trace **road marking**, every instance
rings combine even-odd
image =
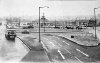
[[[53,43],[49,41],[53,46],[55,46],[54,43]]]
[[[58,50],[58,51],[63,59],[65,59],[65,58],[62,54],[60,50]]]
[[[75,49],[78,51],[88,57],[89,57],[89,55],[83,52],[78,49]]]
[[[59,46],[62,47],[62,45],[58,43]]]
[[[57,43],[61,48],[63,46],[54,40],[51,40]]]
[[[47,52],[48,51],[47,47],[46,47],[42,41],[41,40],[41,45],[42,43],[44,50],[45,48]]]
[[[49,43],[51,43],[54,47],[55,45],[55,44],[49,41]],[[45,38],[43,38],[47,40],[49,39]]]
[[[47,40],[49,39],[45,38],[43,38]]]
[[[71,54],[71,52],[69,52],[66,48],[65,50]]]
[[[64,41],[63,42],[68,45],[70,45]]]
[[[64,41],[63,42],[68,45],[70,45]],[[55,38],[59,39],[61,38],[57,37]],[[54,35],[54,37],[55,37],[55,36]]]
[[[41,42],[42,44],[45,50],[46,50],[45,53],[47,55],[49,62],[50,63],[51,63],[48,55],[46,51],[48,51],[48,50],[42,41]]]
[[[81,63],[83,63],[81,60],[76,57],[75,58]]]

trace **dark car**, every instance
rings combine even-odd
[[[23,27],[23,29],[28,29],[28,27]]]
[[[77,25],[76,29],[84,29],[82,27],[78,26]]]
[[[6,30],[5,37],[7,39],[14,39],[15,41],[16,34],[16,30],[11,29],[13,30],[9,29],[11,30]]]
[[[60,29],[60,27],[56,26],[54,28]]]
[[[22,34],[29,34],[29,31],[28,30],[24,30],[23,32],[22,30]]]
[[[28,26],[29,30],[31,28],[35,28],[32,26]]]
[[[75,28],[71,26],[67,26],[65,28],[69,29],[73,29]]]

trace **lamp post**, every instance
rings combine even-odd
[[[96,9],[100,8],[100,7],[96,7],[98,8],[94,8],[94,14],[95,26],[95,40],[97,38],[96,33],[96,22],[97,24],[96,17]]]
[[[50,8],[48,6],[44,6],[44,7],[39,7],[39,42],[41,42],[40,31],[40,10],[41,8],[45,8],[45,7],[48,8]]]

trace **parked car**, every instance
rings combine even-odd
[[[28,26],[28,28],[35,28],[32,26]]]
[[[29,34],[29,31],[28,30],[24,30],[23,32],[22,30],[22,34]]]
[[[73,29],[75,28],[71,26],[67,26],[65,28],[69,29]]]
[[[60,27],[56,26],[54,28],[60,29]]]
[[[28,29],[28,27],[23,27],[23,29]]]
[[[77,25],[76,29],[84,29],[82,27],[78,26]]]
[[[14,39],[15,41],[16,34],[16,30],[12,29],[8,29],[7,31],[6,29],[5,38],[8,39]]]

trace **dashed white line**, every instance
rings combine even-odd
[[[70,45],[64,41],[63,42],[68,45]]]
[[[65,58],[61,52],[62,51],[58,50],[59,53],[64,60]],[[84,53],[78,49],[75,49],[80,52],[86,56],[90,56]],[[76,57],[75,58],[81,63],[83,63],[81,60]],[[52,42],[48,41],[54,46],[55,46]],[[64,41],[63,42],[68,45],[70,45]],[[62,47],[61,44],[58,43],[59,46]],[[65,49],[65,50],[71,54],[71,52],[69,52],[69,51]],[[45,38],[43,38],[47,40],[49,39]],[[55,40],[52,41],[57,42]],[[58,36],[57,38],[59,39]]]
[[[75,49],[78,51],[88,57],[89,57],[89,55],[83,52],[78,49]]]
[[[70,52],[66,49],[65,49],[67,52],[71,54],[71,52]]]
[[[58,51],[63,59],[65,59],[65,58],[62,54],[60,50],[58,50]]]
[[[54,40],[52,41],[56,42],[61,48],[62,46],[62,45],[58,43]]]
[[[45,38],[43,38],[47,40],[49,39]]]
[[[53,43],[49,41],[53,46],[55,46],[54,43]]]
[[[81,63],[83,63],[81,60],[76,57],[75,58]]]
[[[46,47],[42,41],[41,40],[41,45],[42,43],[44,50],[45,48],[47,52],[48,51],[47,47]]]
[[[62,45],[58,43],[59,46],[62,47]]]
[[[55,44],[49,41],[49,43],[51,43],[54,47],[55,45]],[[47,40],[49,39],[45,38],[43,38]]]
[[[49,63],[51,63],[46,51],[48,51],[48,50],[42,41],[41,42],[43,46],[45,50],[46,49],[45,53],[47,56],[49,60]]]

